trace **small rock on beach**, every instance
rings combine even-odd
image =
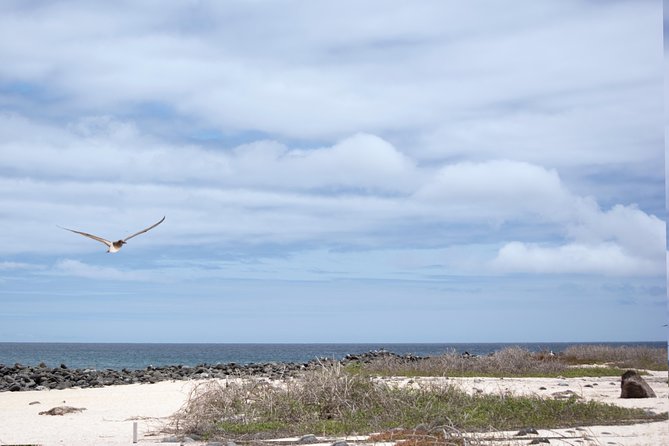
[[[77,408],[69,406],[58,406],[46,411],[39,412],[39,415],[44,415],[61,416],[70,413],[75,413],[82,412],[86,408]]]

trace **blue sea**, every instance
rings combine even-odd
[[[551,350],[557,353],[576,343],[419,343],[401,344],[395,343],[291,344],[170,344],[119,343],[0,343],[0,364],[11,365],[18,363],[28,366],[35,366],[42,362],[51,368],[65,364],[71,368],[117,369],[143,369],[149,366],[183,365],[192,366],[203,364],[234,363],[240,364],[278,362],[304,363],[317,358],[341,359],[348,354],[363,353],[381,349],[400,354],[412,354],[422,356],[434,356],[454,351],[460,353],[467,352],[478,355],[483,355],[516,345],[531,351]],[[589,342],[583,344],[644,346],[666,348],[666,342],[597,343]]]

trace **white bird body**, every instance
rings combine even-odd
[[[84,236],[100,242],[104,244],[108,247],[107,253],[117,253],[128,240],[136,236],[146,232],[152,229],[162,223],[165,219],[164,216],[161,220],[147,228],[146,228],[127,237],[113,242],[98,236],[91,234],[62,227],[61,228]]]
[[[109,247],[107,252],[110,253],[114,253],[119,252],[122,246],[122,245],[117,247],[114,243],[110,243],[112,244],[108,245]]]

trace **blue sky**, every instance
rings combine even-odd
[[[0,303],[0,341],[155,342],[473,342],[626,341],[666,339],[665,170],[664,154],[662,2],[654,1],[466,2],[323,1],[35,2],[0,2]],[[118,254],[106,254],[104,245],[58,228],[59,224],[117,240],[153,223],[165,215],[164,224],[134,239]]]

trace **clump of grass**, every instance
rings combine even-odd
[[[667,364],[668,356],[666,348],[654,348],[639,346],[625,346],[615,347],[603,345],[575,345],[567,348],[560,356],[560,360],[568,364],[612,364],[621,368],[630,368],[656,370],[667,370]]]
[[[267,432],[273,435],[301,432],[314,432],[335,434],[365,430],[368,423],[375,424],[374,419],[384,407],[379,401],[381,384],[360,376],[345,373],[339,364],[333,364],[314,372],[306,373],[302,379],[271,383],[251,379],[241,380],[225,385],[214,382],[207,382],[195,388],[186,404],[174,419],[174,427],[188,432],[205,433],[218,432],[228,434],[253,434],[257,436]]]
[[[623,408],[595,402],[582,402],[574,398],[566,400],[543,399],[539,397],[504,395],[470,395],[453,386],[436,386],[416,388],[395,386],[364,374],[350,374],[336,364],[306,374],[303,379],[269,383],[256,380],[242,380],[226,385],[210,382],[197,387],[184,407],[174,416],[172,427],[179,433],[196,433],[205,437],[254,438],[274,437],[281,435],[313,433],[326,435],[365,434],[399,427],[410,428],[425,426],[430,429],[446,426],[460,431],[513,430],[530,425],[536,428],[553,428],[580,425],[620,423],[657,418],[641,410]]]

